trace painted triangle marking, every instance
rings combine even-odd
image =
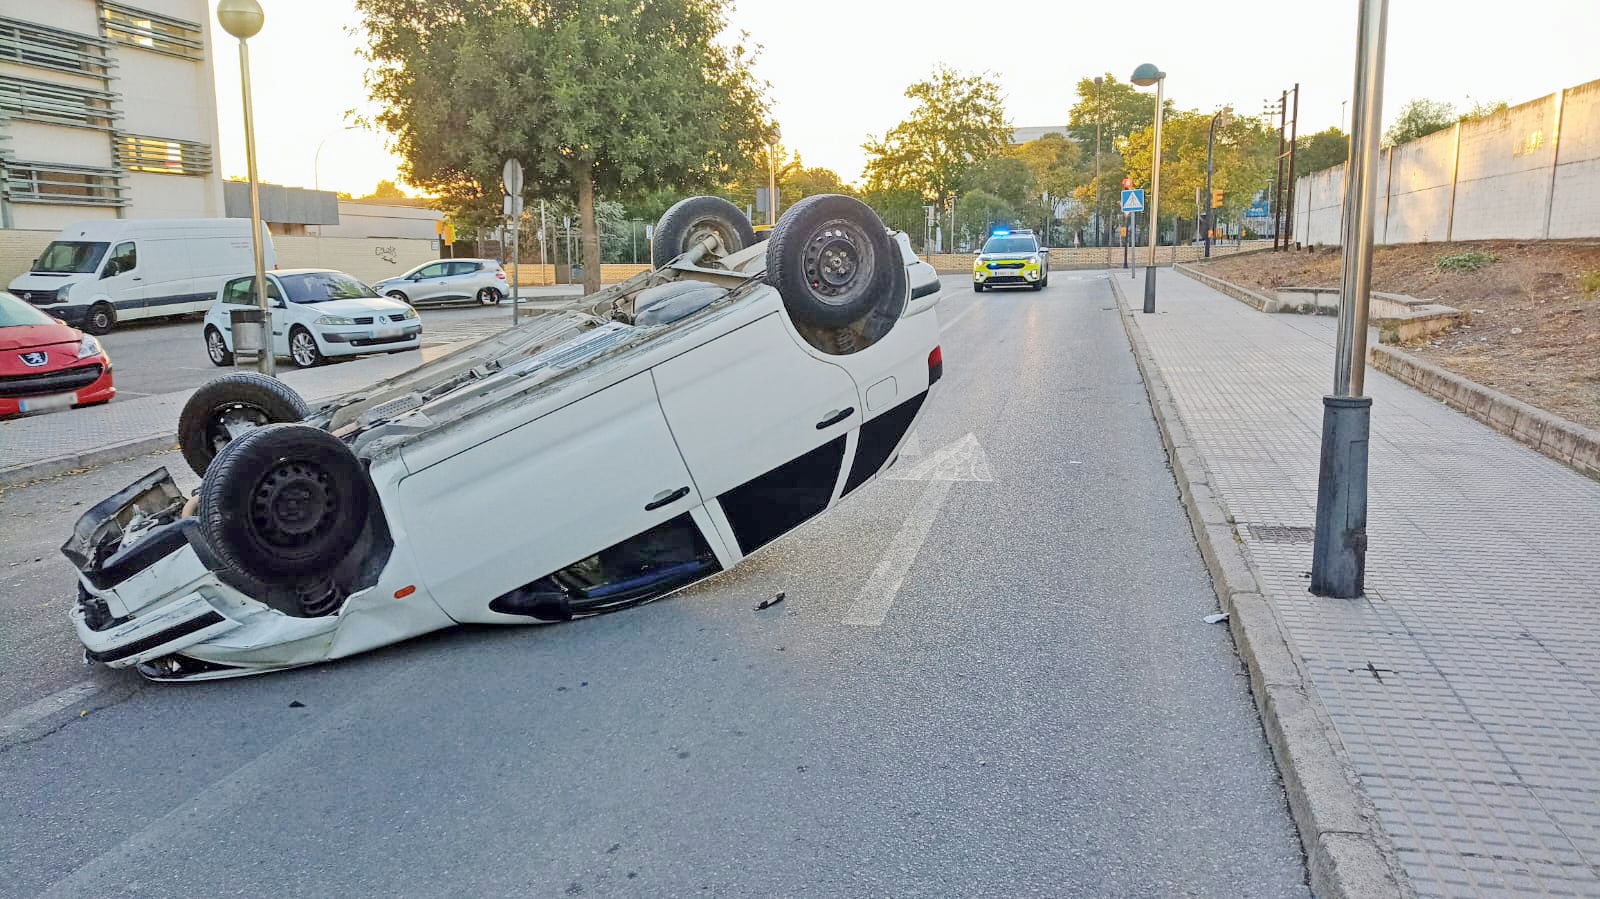
[[[898,466],[883,477],[887,480],[954,481],[992,481],[993,477],[985,453],[973,433],[969,433],[963,437],[925,456],[912,465],[904,467]]]
[[[913,456],[917,456],[922,454],[920,435],[918,431],[913,431],[909,436],[902,447],[899,455],[903,458]]]

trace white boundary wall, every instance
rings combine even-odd
[[[1487,118],[1460,124],[1382,152],[1378,164],[1377,242],[1387,244],[1490,239],[1552,239],[1600,236],[1600,81],[1593,81],[1514,107]],[[1298,244],[1337,245],[1340,241],[1345,166],[1338,166],[1296,180],[1294,239]]]

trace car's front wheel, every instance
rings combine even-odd
[[[406,303],[410,302],[408,297],[404,292],[397,290],[392,290],[386,294],[389,298]]]
[[[324,361],[324,357],[320,351],[313,336],[304,327],[296,326],[291,329],[289,337],[289,349],[291,359],[297,367],[302,368],[314,367]]]
[[[907,274],[899,252],[885,227],[873,209],[855,198],[842,195],[815,195],[798,201],[779,220],[768,241],[766,282],[777,288],[793,321],[820,329],[846,328],[873,313],[896,318],[907,299]]]
[[[651,241],[652,264],[657,267],[664,266],[707,238],[715,238],[726,255],[757,243],[753,228],[742,211],[725,199],[709,196],[696,196],[679,201],[664,213],[655,227]]]
[[[116,313],[114,308],[110,303],[102,301],[92,305],[86,316],[82,330],[93,335],[103,335],[109,333],[116,323]]]
[[[220,330],[213,326],[208,326],[205,330],[205,341],[208,358],[216,366],[222,367],[231,366],[234,362],[234,355],[228,348]]]
[[[257,429],[240,438],[206,475],[201,488],[198,515],[206,542],[224,565],[263,580],[276,583],[327,574],[357,545],[370,513],[371,494],[362,464],[348,446],[324,430],[302,424],[277,424]]]
[[[974,281],[973,284],[973,288],[974,292],[982,293],[984,289],[984,286],[982,282]]]

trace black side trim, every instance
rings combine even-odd
[[[214,611],[210,611],[198,617],[129,644],[102,653],[86,652],[87,657],[94,661],[105,663],[113,662],[142,653],[224,621],[225,617]]]
[[[862,426],[853,462],[843,493],[847,495],[879,472],[914,421],[927,395],[926,391],[868,421]]]
[[[826,509],[843,462],[847,435],[842,435],[817,448],[721,495],[719,500],[743,553],[747,555],[781,536]]]

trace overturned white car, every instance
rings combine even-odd
[[[244,372],[223,376],[195,392],[180,420],[180,446],[204,482],[192,497],[181,494],[165,468],[154,472],[85,513],[62,551],[79,569],[80,591],[72,619],[91,659],[167,682],[212,679],[305,665],[349,655],[459,623],[554,623],[654,600],[729,568],[853,493],[893,462],[942,370],[937,314],[939,279],[864,204],[843,196],[814,196],[792,206],[763,243],[734,206],[710,196],[685,199],[662,216],[652,248],[658,268],[587,299],[582,309],[549,313],[314,411],[280,382]]]

